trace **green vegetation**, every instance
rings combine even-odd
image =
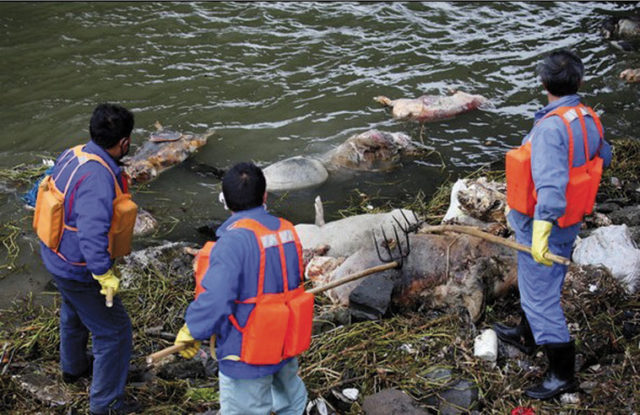
[[[638,334],[623,337],[623,324],[632,318],[640,328],[640,303],[637,296],[629,297],[606,271],[594,267],[587,272],[576,268],[571,270],[564,288],[563,304],[572,335],[576,340],[581,369],[578,373],[581,390],[578,403],[544,402],[528,400],[522,393],[523,389],[540,379],[546,366],[546,359],[540,354],[530,359],[522,355],[510,358],[501,356],[496,367],[473,356],[474,337],[483,329],[498,321],[515,322],[513,311],[517,305],[516,292],[487,307],[483,321],[477,327],[470,323],[464,311],[446,313],[436,310],[419,310],[378,321],[360,322],[338,327],[314,336],[311,348],[300,357],[301,374],[308,388],[310,400],[320,396],[335,404],[331,391],[352,387],[361,391],[357,402],[339,408],[339,413],[361,414],[363,398],[385,388],[397,388],[406,392],[425,407],[433,409],[434,399],[450,387],[449,379],[440,379],[430,375],[437,369],[447,369],[454,379],[469,379],[478,386],[479,396],[476,409],[482,413],[506,414],[518,406],[531,406],[539,413],[591,414],[596,413],[632,413],[640,409],[640,351]],[[0,366],[0,412],[31,413],[42,411],[45,407],[17,386],[10,376],[30,365],[36,365],[60,383],[61,377],[58,367],[58,314],[60,298],[55,295],[53,307],[36,306],[32,298],[17,301],[10,309],[0,311],[0,350],[6,345]],[[143,368],[145,355],[173,344],[157,332],[176,333],[183,323],[182,316],[193,295],[192,276],[146,268],[121,296],[132,319],[134,331],[134,367]],[[128,384],[127,391],[144,405],[144,414],[195,413],[217,408],[217,378],[178,380],[164,380],[157,377],[152,382]],[[640,142],[633,140],[616,141],[616,159],[612,169],[606,172],[600,196],[604,199],[633,200],[631,188],[624,183],[637,183],[640,176]],[[433,223],[440,219],[448,207],[451,183],[445,183],[428,201],[423,193],[408,197],[401,206],[413,209]],[[53,413],[67,413],[71,406],[82,413],[88,409],[86,384],[66,386],[74,397],[68,406],[54,409]],[[343,215],[369,212],[370,196],[356,191],[351,207]],[[499,179],[503,173],[484,170],[472,173]],[[319,310],[331,307],[323,297],[316,303]],[[376,201],[379,211],[398,206]],[[611,177],[619,177],[623,182],[621,186],[612,185]],[[2,235],[12,235],[10,225],[2,229]]]

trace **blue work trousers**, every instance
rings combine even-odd
[[[294,357],[275,374],[253,379],[238,379],[230,378],[219,371],[219,382],[221,415],[268,415],[274,412],[279,415],[299,415],[304,412],[307,399],[307,393],[304,383],[297,374],[298,368],[298,360]]]
[[[551,343],[565,343],[571,341],[565,318],[560,302],[563,284],[568,267],[555,263],[551,266],[542,265],[536,262],[529,253],[518,252],[518,284],[522,308],[524,311],[532,331],[536,344],[541,345]],[[566,257],[570,257],[573,243],[553,243],[549,241],[549,252]],[[530,245],[531,240],[518,242]]]
[[[105,304],[105,296],[100,294],[100,285],[96,282],[83,283],[73,280],[54,277],[62,297],[62,303],[60,311],[60,355],[62,371],[74,375],[82,373],[87,367],[86,349],[89,333],[92,335],[93,375],[90,392],[90,411],[97,413],[106,413],[111,409],[119,409],[123,404],[125,384],[128,372],[132,346],[132,332],[130,319],[119,297],[114,298],[113,307],[107,308]]]

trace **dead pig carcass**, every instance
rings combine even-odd
[[[404,259],[402,269],[389,270],[374,276],[340,286],[328,291],[327,295],[335,302],[361,311],[366,314],[368,308],[372,314],[380,316],[386,312],[388,305],[398,309],[413,309],[423,306],[436,308],[463,307],[467,309],[472,319],[476,321],[481,317],[485,301],[505,295],[509,289],[517,284],[516,252],[511,249],[485,241],[476,237],[465,235],[410,234],[409,239],[411,253]],[[324,282],[336,280],[358,271],[382,264],[374,246],[362,248],[350,256],[327,277]],[[375,296],[369,294],[372,289],[376,292]],[[367,304],[372,297],[374,304]],[[311,265],[318,259],[313,259]],[[382,300],[386,296],[386,302]]]
[[[426,95],[413,99],[397,99],[393,100],[384,96],[375,97],[374,100],[386,106],[392,107],[392,115],[394,119],[403,120],[411,120],[421,122],[430,122],[453,118],[457,115],[489,105],[489,100],[481,95],[473,95],[461,91],[457,91],[452,95],[448,96]]]
[[[143,183],[154,179],[163,171],[185,160],[198,149],[206,144],[208,138],[215,132],[209,131],[201,135],[189,134],[166,130],[158,123],[156,123],[157,132],[152,134],[148,140],[131,156],[123,158],[124,169],[132,183]]]

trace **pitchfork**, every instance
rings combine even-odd
[[[387,256],[383,257],[380,252],[378,243],[375,236],[375,232],[372,232],[373,241],[379,260],[388,264],[390,268],[395,268],[399,269],[403,267],[404,259],[410,254],[409,233],[414,232],[418,229],[415,225],[418,221],[417,216],[412,212],[416,220],[414,224],[410,222],[402,211],[403,210],[399,210],[405,221],[406,225],[401,224],[399,220],[394,215],[392,218],[405,236],[406,252],[403,250],[396,226],[393,226],[395,240],[390,242],[382,225],[381,226],[381,231],[383,238],[382,245],[385,247]],[[394,242],[398,252],[395,256],[390,245]]]

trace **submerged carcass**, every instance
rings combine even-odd
[[[399,99],[393,100],[384,96],[378,96],[373,99],[384,105],[392,107],[392,115],[394,119],[405,120],[412,120],[422,122],[429,122],[452,118],[457,115],[463,113],[488,105],[489,100],[481,95],[473,95],[460,91],[456,91],[453,95],[445,96],[425,95],[415,99]]]
[[[288,158],[268,166],[263,170],[267,181],[267,190],[272,191],[279,191],[300,189],[315,186],[323,183],[329,178],[329,172],[338,172],[347,170],[356,171],[384,171],[392,169],[397,166],[402,156],[415,156],[423,150],[405,134],[380,131],[373,129],[350,137],[337,147],[324,154],[313,157],[296,156]]]
[[[143,183],[154,179],[163,171],[185,160],[198,149],[206,144],[207,140],[214,132],[211,130],[202,135],[186,134],[165,129],[158,123],[156,123],[157,132],[151,134],[150,138],[132,155],[123,159],[124,168],[132,183]]]

